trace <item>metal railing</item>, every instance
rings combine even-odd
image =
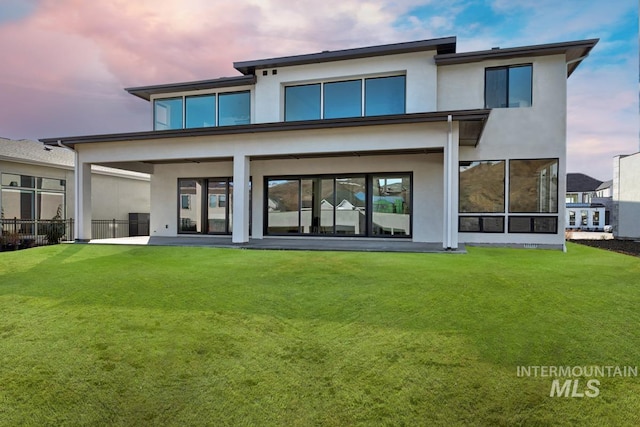
[[[23,248],[51,244],[50,239],[57,239],[61,241],[74,241],[74,218],[59,220],[40,220],[6,219],[2,218],[0,222],[0,243],[4,249],[9,248]],[[149,220],[138,221],[120,220],[112,219],[110,220],[92,220],[92,239],[114,238],[136,236],[149,234]]]

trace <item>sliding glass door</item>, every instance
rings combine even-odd
[[[178,233],[223,234],[230,234],[232,229],[233,195],[233,183],[230,178],[190,178],[178,180],[179,193],[178,198],[179,216]]]
[[[315,235],[338,236],[342,235],[359,236],[411,236],[411,174],[405,174],[394,174],[339,176],[271,177],[265,179],[266,196],[265,231],[266,235]]]

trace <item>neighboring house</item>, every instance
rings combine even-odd
[[[200,81],[129,88],[128,92],[150,103],[154,126],[153,131],[43,139],[44,144],[69,146],[77,152],[78,207],[77,235],[80,240],[90,239],[92,185],[88,177],[92,165],[117,167],[151,174],[151,236],[228,234],[235,244],[274,236],[403,238],[418,242],[441,242],[444,248],[458,248],[458,242],[560,248],[564,247],[565,205],[567,80],[598,41],[587,40],[471,52],[456,53],[456,37],[434,39],[233,63],[240,76]]]
[[[565,227],[570,230],[600,231],[604,229],[609,222],[609,213],[604,200],[598,198],[598,189],[602,186],[603,182],[582,173],[567,173],[567,181]]]
[[[640,239],[640,152],[630,155],[622,155],[614,157],[613,180],[613,233],[616,238],[625,239]]]
[[[74,152],[65,148],[46,146],[39,142],[24,140],[19,141],[0,138],[0,173],[1,185],[0,212],[3,220],[51,220],[59,211],[63,219],[74,218],[75,185],[74,180]],[[149,175],[140,173],[97,166],[91,168],[91,179],[94,190],[91,200],[95,219],[115,220],[128,220],[128,213],[148,213],[150,208],[150,192]]]

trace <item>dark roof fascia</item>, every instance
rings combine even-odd
[[[190,137],[275,132],[341,128],[380,125],[410,124],[428,122],[446,122],[450,114],[453,121],[479,121],[486,123],[490,113],[491,109],[476,109],[474,110],[461,110],[381,116],[372,116],[352,118],[332,119],[288,122],[278,122],[231,126],[184,129],[110,134],[39,139],[46,145],[57,146],[61,145],[72,148],[76,144],[118,142]]]
[[[149,101],[152,95],[179,92],[222,88],[248,85],[252,85],[256,83],[256,77],[253,75],[238,76],[221,78],[207,80],[186,82],[148,86],[125,88],[127,92],[140,98]]]
[[[333,51],[325,51],[318,53],[273,58],[257,60],[234,62],[234,68],[244,74],[254,74],[256,69],[275,68],[287,66],[302,65],[336,61],[397,54],[432,50],[436,50],[438,54],[442,54],[455,52],[456,48],[456,36],[442,38],[373,46]]]
[[[489,50],[457,53],[441,54],[436,55],[434,59],[437,65],[447,65],[476,62],[497,59],[507,59],[524,57],[545,56],[557,54],[565,54],[569,65],[567,76],[570,76],[580,63],[590,52],[593,47],[598,43],[599,39],[583,40],[555,43],[535,45],[502,49],[498,48]]]

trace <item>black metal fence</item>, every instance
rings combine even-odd
[[[62,220],[24,220],[15,218],[13,219],[0,219],[0,243],[3,249],[25,248],[50,244],[51,240],[74,241],[74,222],[73,218]],[[92,220],[92,239],[116,238],[145,235],[149,235],[149,223],[148,219],[136,221],[110,219],[112,220]]]

